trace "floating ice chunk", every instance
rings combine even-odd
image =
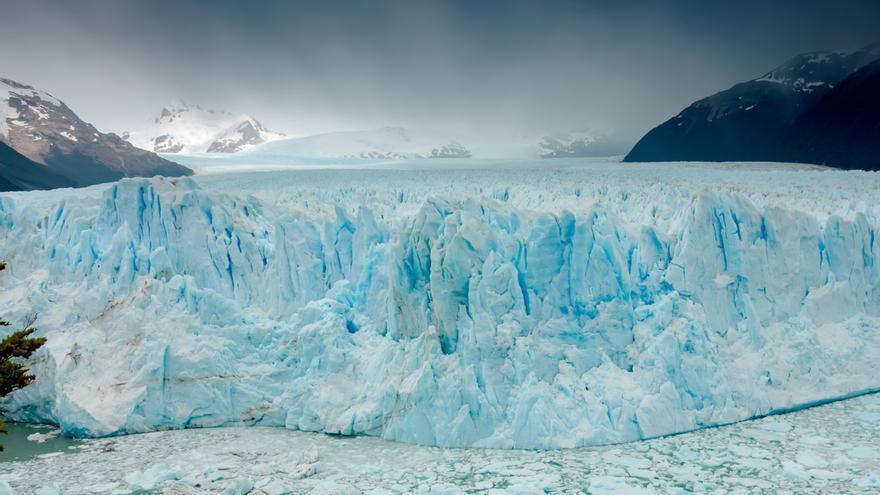
[[[120,487],[120,482],[111,481],[109,482],[91,485],[84,487],[87,492],[92,493],[112,493]]]
[[[596,495],[653,495],[657,492],[649,487],[643,487],[628,485],[625,478],[610,476],[597,476],[590,478],[588,493]]]
[[[812,478],[823,480],[843,479],[848,477],[846,474],[838,472],[831,471],[823,469],[811,469],[807,471],[808,475]]]
[[[768,421],[760,423],[757,427],[768,431],[779,433],[785,433],[789,432],[792,428],[790,424],[784,421],[778,420]]]
[[[254,483],[248,479],[239,479],[227,480],[222,483],[224,495],[245,495],[250,492],[254,487]]]
[[[291,492],[290,488],[285,483],[278,479],[272,478],[265,478],[255,483],[254,488],[267,495],[283,495]]]
[[[802,465],[795,462],[789,461],[782,461],[783,475],[787,478],[794,480],[807,480],[811,477],[807,472]]]
[[[43,443],[49,440],[57,437],[62,431],[58,429],[56,429],[46,433],[41,433],[39,432],[31,434],[27,436],[27,440],[39,443]]]
[[[848,455],[855,458],[860,459],[876,459],[880,458],[880,452],[876,449],[867,446],[861,445],[863,446],[858,446],[848,451]]]
[[[812,451],[802,450],[796,455],[796,461],[800,464],[808,467],[817,468],[821,468],[828,465],[828,461],[817,453]]]
[[[816,435],[811,435],[807,436],[803,436],[799,438],[800,442],[807,445],[825,445],[831,443],[831,440],[825,437]]]
[[[309,493],[316,495],[359,495],[361,492],[356,487],[346,483],[338,483],[331,480],[317,482]]]
[[[181,479],[181,473],[175,468],[164,464],[155,464],[144,471],[130,474],[123,479],[134,489],[147,490],[152,490],[156,488],[164,482],[172,480],[177,480]]]
[[[774,487],[772,484],[764,480],[753,478],[733,476],[726,478],[731,484],[744,486],[760,488],[764,490],[770,490]]]
[[[874,423],[880,426],[880,412],[875,412],[868,411],[864,412],[856,414],[856,418],[867,423]]]
[[[730,452],[740,457],[751,457],[755,458],[768,459],[773,457],[773,455],[770,451],[749,445],[738,444],[730,446]]]
[[[880,487],[880,472],[873,472],[864,477],[857,480],[857,484],[862,487]]]
[[[428,493],[431,495],[463,495],[466,493],[461,488],[439,485],[434,485],[430,487]]]

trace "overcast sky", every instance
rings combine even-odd
[[[295,135],[333,130],[398,125],[454,130],[462,132],[528,134],[596,127],[612,128],[622,139],[633,140],[696,99],[764,73],[791,56],[806,51],[855,48],[880,40],[880,1],[592,1],[314,1],[88,1],[0,0],[0,74],[44,89],[67,102],[79,115],[107,132],[129,130],[147,125],[169,101],[179,98],[209,107],[251,114],[271,128]]]

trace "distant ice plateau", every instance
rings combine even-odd
[[[426,445],[545,449],[623,442],[702,428],[880,388],[880,239],[879,174],[765,166],[570,164],[561,167],[528,165],[492,170],[336,170],[240,173],[182,179],[133,179],[87,189],[0,194],[0,257],[11,265],[0,276],[0,303],[14,324],[37,312],[37,326],[49,341],[31,363],[38,380],[3,402],[12,420],[58,424],[65,434],[88,436],[243,423],[349,435],[362,434]]]

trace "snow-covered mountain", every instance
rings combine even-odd
[[[260,122],[248,115],[237,115],[222,111],[209,110],[179,102],[163,109],[152,125],[142,130],[123,133],[123,137],[136,146],[156,152],[167,153],[235,153],[263,143],[283,138],[283,134],[271,131],[262,126]]]
[[[550,134],[542,137],[538,143],[538,155],[543,158],[588,157],[598,157],[622,154],[625,150],[622,146],[614,142],[610,134],[606,132],[590,130],[586,131]]]
[[[798,120],[821,101],[831,91],[861,68],[880,58],[880,45],[872,45],[856,51],[840,52],[818,52],[799,55],[760,77],[737,85],[694,103],[669,120],[649,132],[637,143],[626,157],[626,161],[804,161],[848,167],[860,159],[854,153],[849,156],[838,155],[838,161],[825,162],[826,155],[803,154],[801,148],[802,138],[797,136]],[[842,142],[834,147],[845,148],[846,144]]]
[[[333,132],[298,138],[290,138],[278,140],[256,147],[248,151],[249,155],[260,158],[283,157],[333,158],[377,159],[440,158],[471,158],[471,151],[455,139],[445,134],[400,127],[384,127],[375,130]]]
[[[797,93],[808,94],[826,91],[832,88],[864,65],[880,57],[880,44],[853,51],[825,52],[815,52],[803,54],[794,57],[775,69],[754,80],[756,82],[767,82],[780,85]]]
[[[0,141],[8,145],[3,150],[0,166],[8,182],[21,189],[50,188],[65,185],[85,185],[116,180],[124,177],[162,175],[175,176],[192,174],[190,169],[164,159],[151,152],[139,149],[112,133],[105,134],[81,119],[61,101],[48,93],[9,79],[0,79]],[[40,174],[40,166],[46,174]]]

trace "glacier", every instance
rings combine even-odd
[[[250,172],[181,179],[131,179],[84,189],[0,194],[0,257],[10,265],[0,276],[0,311],[15,324],[37,313],[36,327],[49,341],[30,363],[38,379],[2,402],[7,418],[58,425],[66,435],[93,436],[243,423],[346,435],[370,435],[403,442],[438,446],[549,449],[627,442],[724,424],[880,389],[880,239],[879,174],[754,166],[627,165],[562,161],[563,165],[482,170],[342,170]]]

